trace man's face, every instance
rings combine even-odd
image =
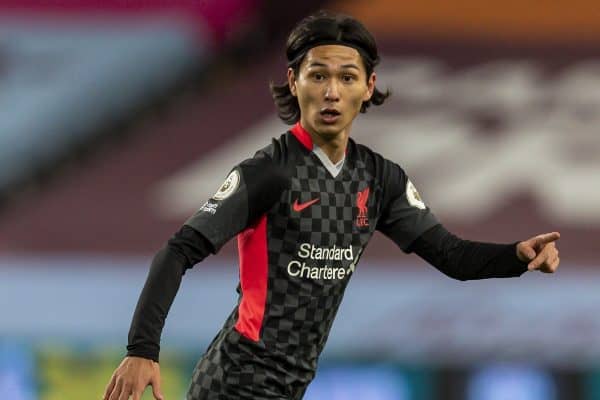
[[[352,122],[359,112],[363,102],[369,100],[373,92],[376,77],[373,72],[367,81],[365,66],[357,50],[348,46],[338,45],[322,45],[310,49],[300,66],[298,76],[295,75],[292,69],[288,69],[288,80],[292,94],[297,96],[301,112],[301,122],[304,128],[326,140],[332,139],[342,132],[348,132]]]

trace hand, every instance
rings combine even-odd
[[[560,232],[554,232],[539,235],[517,244],[517,255],[520,260],[524,262],[528,262],[528,270],[538,270],[545,273],[551,273],[555,272],[559,265],[560,260],[558,251],[554,242],[560,238]]]
[[[114,372],[106,389],[104,395],[103,400],[128,400],[132,395],[132,400],[140,400],[145,389],[148,385],[152,385],[153,395],[156,400],[164,400],[161,390],[160,383],[160,371],[159,364],[149,359],[138,357],[125,357],[121,363]]]

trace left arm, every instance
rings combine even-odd
[[[464,280],[519,276],[528,270],[538,270],[548,273],[554,272],[558,267],[559,262],[558,253],[554,242],[559,239],[560,234],[556,232],[539,235],[521,242],[510,244],[501,244],[487,243],[464,240],[447,231],[424,203],[415,187],[410,181],[402,168],[387,160],[381,161],[383,175],[382,182],[384,190],[381,214],[376,228],[393,241],[405,252],[414,252],[447,275],[455,279]]]
[[[558,232],[537,236],[526,241],[510,244],[501,244],[477,242],[462,239],[447,231],[442,225],[438,224],[425,232],[412,243],[408,250],[414,252],[429,263],[448,276],[461,281],[479,279],[514,277],[522,275],[527,270],[538,269],[543,272],[553,273],[558,267],[559,262],[558,253],[554,241],[560,237]]]

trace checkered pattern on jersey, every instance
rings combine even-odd
[[[290,275],[287,270],[289,262],[296,260],[311,266],[342,266],[347,270],[353,260],[315,260],[299,258],[298,253],[301,243],[308,243],[321,248],[346,248],[353,245],[353,257],[358,261],[359,256],[375,230],[378,212],[377,207],[381,193],[380,189],[375,187],[375,181],[363,162],[348,160],[338,176],[333,178],[314,154],[309,153],[296,164],[296,175],[292,179],[290,190],[283,193],[280,201],[268,215],[268,240],[269,274],[266,312],[263,324],[262,338],[265,343],[278,349],[292,365],[307,371],[315,369],[318,356],[326,341],[334,318],[351,274],[340,280],[314,279]],[[369,187],[368,210],[369,226],[358,227],[356,223],[358,214],[357,193]],[[296,200],[301,204],[317,198],[320,200],[299,212],[293,210],[293,204]]]
[[[272,359],[272,355],[259,343],[255,343],[244,337],[233,328],[238,316],[236,307],[222,329],[209,346],[206,352],[196,365],[186,399],[191,400],[280,400],[301,399],[307,385],[288,373],[283,366],[277,367],[277,361]]]
[[[255,343],[241,336],[233,327],[237,321],[237,307],[194,370],[187,400],[256,399],[287,399],[300,400],[307,386],[314,377],[318,357],[326,341],[350,275],[341,280],[312,279],[290,276],[286,271],[290,261],[297,260],[316,265],[333,264],[349,268],[351,261],[318,261],[300,259],[297,254],[301,243],[309,243],[322,248],[353,246],[353,256],[357,259],[375,230],[381,193],[363,162],[349,160],[337,177],[333,178],[313,153],[295,161],[296,176],[292,177],[291,189],[283,193],[280,202],[269,212],[267,232],[269,264],[268,291],[261,340]],[[356,222],[358,214],[357,193],[367,187],[371,188],[367,204],[369,226],[357,227]],[[292,209],[293,202],[305,203],[318,197],[319,201],[298,213]]]

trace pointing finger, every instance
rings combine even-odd
[[[539,235],[535,237],[532,239],[534,248],[535,247],[540,247],[544,245],[555,241],[559,239],[560,237],[560,233],[558,232],[551,232],[553,233],[548,233]]]

